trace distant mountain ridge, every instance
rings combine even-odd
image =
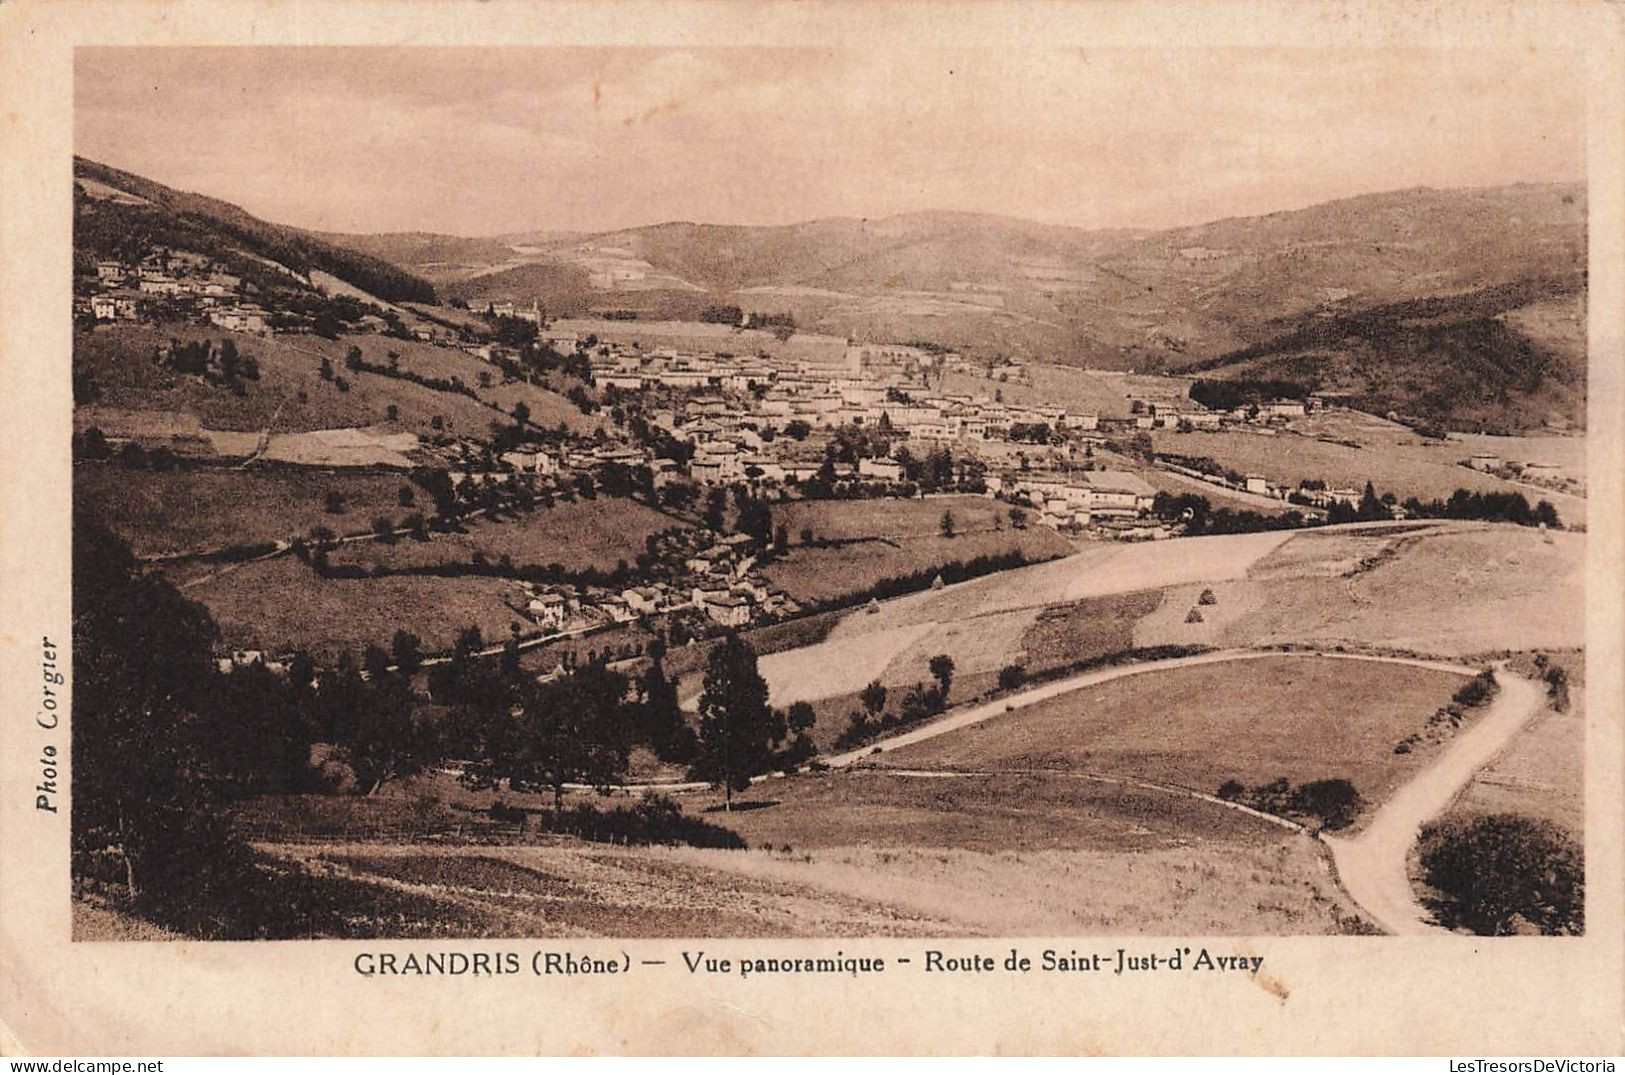
[[[1001,355],[1062,365],[1201,374],[1206,377],[1288,379],[1345,396],[1361,407],[1470,428],[1578,427],[1584,423],[1586,194],[1579,184],[1535,184],[1455,190],[1417,188],[1356,196],[1302,209],[1163,230],[1089,230],[976,213],[925,211],[872,219],[838,217],[777,226],[665,223],[593,234],[542,231],[473,238],[414,232],[373,235],[320,234],[266,222],[218,199],[184,193],[95,162],[75,159],[75,179],[123,194],[102,206],[111,220],[78,240],[85,254],[132,235],[181,231],[197,242],[222,244],[305,275],[316,269],[388,302],[535,300],[554,317],[628,311],[642,319],[693,318],[717,303],[792,316],[801,329],[876,341],[930,341],[979,357]]]

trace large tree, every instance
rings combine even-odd
[[[562,808],[565,786],[576,782],[606,790],[625,775],[630,748],[631,722],[626,702],[627,680],[599,659],[577,668],[551,683],[539,683],[523,678],[511,681],[514,703],[505,710],[489,711],[481,757],[468,771],[473,784],[495,786],[505,781],[513,791],[553,791],[555,818]]]
[[[784,718],[768,704],[768,688],[758,669],[757,653],[737,632],[729,631],[710,653],[705,671],[701,699],[700,752],[692,771],[694,777],[724,788],[726,809],[731,810],[732,793],[748,788],[752,777],[772,768],[776,744],[785,737]]]
[[[132,909],[200,935],[217,936],[230,925],[222,917],[243,875],[247,851],[230,836],[206,806],[223,787],[217,729],[210,726],[218,680],[210,654],[217,630],[204,608],[186,599],[162,578],[142,573],[127,546],[105,530],[76,516],[74,530],[74,661],[72,842],[75,872],[81,878],[105,877],[101,865],[111,859]]]
[[[431,730],[418,719],[409,680],[399,673],[386,671],[390,656],[377,646],[369,648],[365,663],[368,677],[363,679],[347,659],[323,679],[317,697],[328,737],[339,747],[356,778],[357,787],[371,796],[386,782],[416,774],[434,757],[436,743]]]

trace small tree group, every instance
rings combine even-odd
[[[849,715],[847,727],[837,739],[837,745],[843,747],[854,746],[871,738],[879,732],[915,723],[941,713],[945,710],[955,668],[952,658],[945,654],[937,654],[930,659],[928,667],[937,684],[932,686],[917,682],[903,694],[896,714],[886,714],[885,708],[889,693],[886,687],[877,680],[869,683],[858,696],[862,710],[855,710]]]

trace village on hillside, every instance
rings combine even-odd
[[[966,494],[1008,502],[1011,527],[1040,526],[1081,541],[1159,540],[1190,529],[1190,507],[1159,474],[1272,513],[1237,516],[1251,529],[1353,518],[1366,491],[1307,477],[1291,483],[1233,470],[1208,458],[1151,446],[1150,435],[1238,432],[1258,437],[1293,437],[1293,421],[1337,411],[1338,402],[1310,392],[1298,398],[1259,396],[1209,408],[1193,379],[1079,370],[1110,388],[1098,412],[1004,398],[1032,384],[1028,367],[1011,361],[977,362],[932,345],[860,342],[783,330],[771,337],[747,327],[758,316],[727,307],[721,324],[547,319],[536,301],[502,300],[453,322],[406,324],[390,309],[356,304],[344,331],[448,347],[479,361],[481,388],[526,381],[561,368],[578,377],[570,398],[581,410],[613,417],[590,435],[533,425],[523,403],[500,435],[421,437],[374,428],[253,437],[194,428],[155,430],[138,422],[80,426],[97,449],[172,452],[192,460],[276,459],[276,442],[302,446],[282,457],[315,466],[445,473],[445,514],[601,489],[613,495],[644,494],[649,504],[696,512],[708,498],[711,526],[666,535],[612,579],[525,582],[506,602],[527,619],[526,639],[587,634],[640,619],[696,614],[685,635],[773,622],[801,615],[804,605],[758,570],[762,554],[784,553],[792,537],[759,513],[752,528],[723,532],[720,490],[736,490],[760,501],[911,498]],[[279,292],[256,289],[203,255],[161,248],[137,262],[102,260],[76,280],[75,309],[86,332],[117,332],[122,324],[191,323],[248,337],[230,353],[250,353],[254,337],[338,335],[298,308],[278,307]],[[1462,463],[1476,470],[1548,481],[1550,488],[1572,492],[1574,485],[1536,461],[1521,465],[1478,453]],[[389,369],[370,364],[352,347],[345,370],[404,377],[392,349]],[[1405,519],[1408,510],[1392,495],[1379,508],[1383,518]],[[250,646],[221,659],[229,665],[267,656]],[[324,537],[288,535],[314,548],[325,571]],[[435,389],[470,394],[471,386],[455,376]],[[205,356],[197,372],[204,379],[219,373]],[[227,377],[240,386],[251,356]],[[322,377],[343,380],[328,364]]]

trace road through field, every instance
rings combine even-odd
[[[1507,671],[1503,666],[1494,672],[1499,691],[1489,708],[1471,727],[1457,735],[1433,763],[1390,797],[1360,834],[1351,838],[1325,836],[1343,887],[1385,932],[1399,936],[1445,931],[1433,923],[1417,899],[1408,874],[1408,857],[1421,826],[1442,812],[1480,769],[1491,762],[1540,710],[1543,696],[1539,685]]]
[[[1426,659],[1369,654],[1271,650],[1220,650],[1188,656],[1118,665],[1059,679],[985,703],[956,710],[926,724],[843,753],[823,757],[819,760],[832,769],[845,767],[915,743],[922,742],[1071,692],[1121,678],[1206,664],[1272,658],[1319,658],[1405,665],[1472,676],[1478,670],[1470,666]],[[709,785],[700,781],[624,785],[617,789],[638,792],[680,792],[705,790]],[[755,777],[753,783],[775,778],[777,773]]]
[[[1468,666],[1424,659],[1361,654],[1266,650],[1221,650],[1191,656],[1114,666],[1061,679],[981,705],[969,707],[917,728],[823,760],[833,768],[846,766],[873,756],[926,740],[1074,691],[1129,676],[1206,664],[1268,658],[1296,657],[1353,660],[1407,665],[1470,675],[1476,670]]]

